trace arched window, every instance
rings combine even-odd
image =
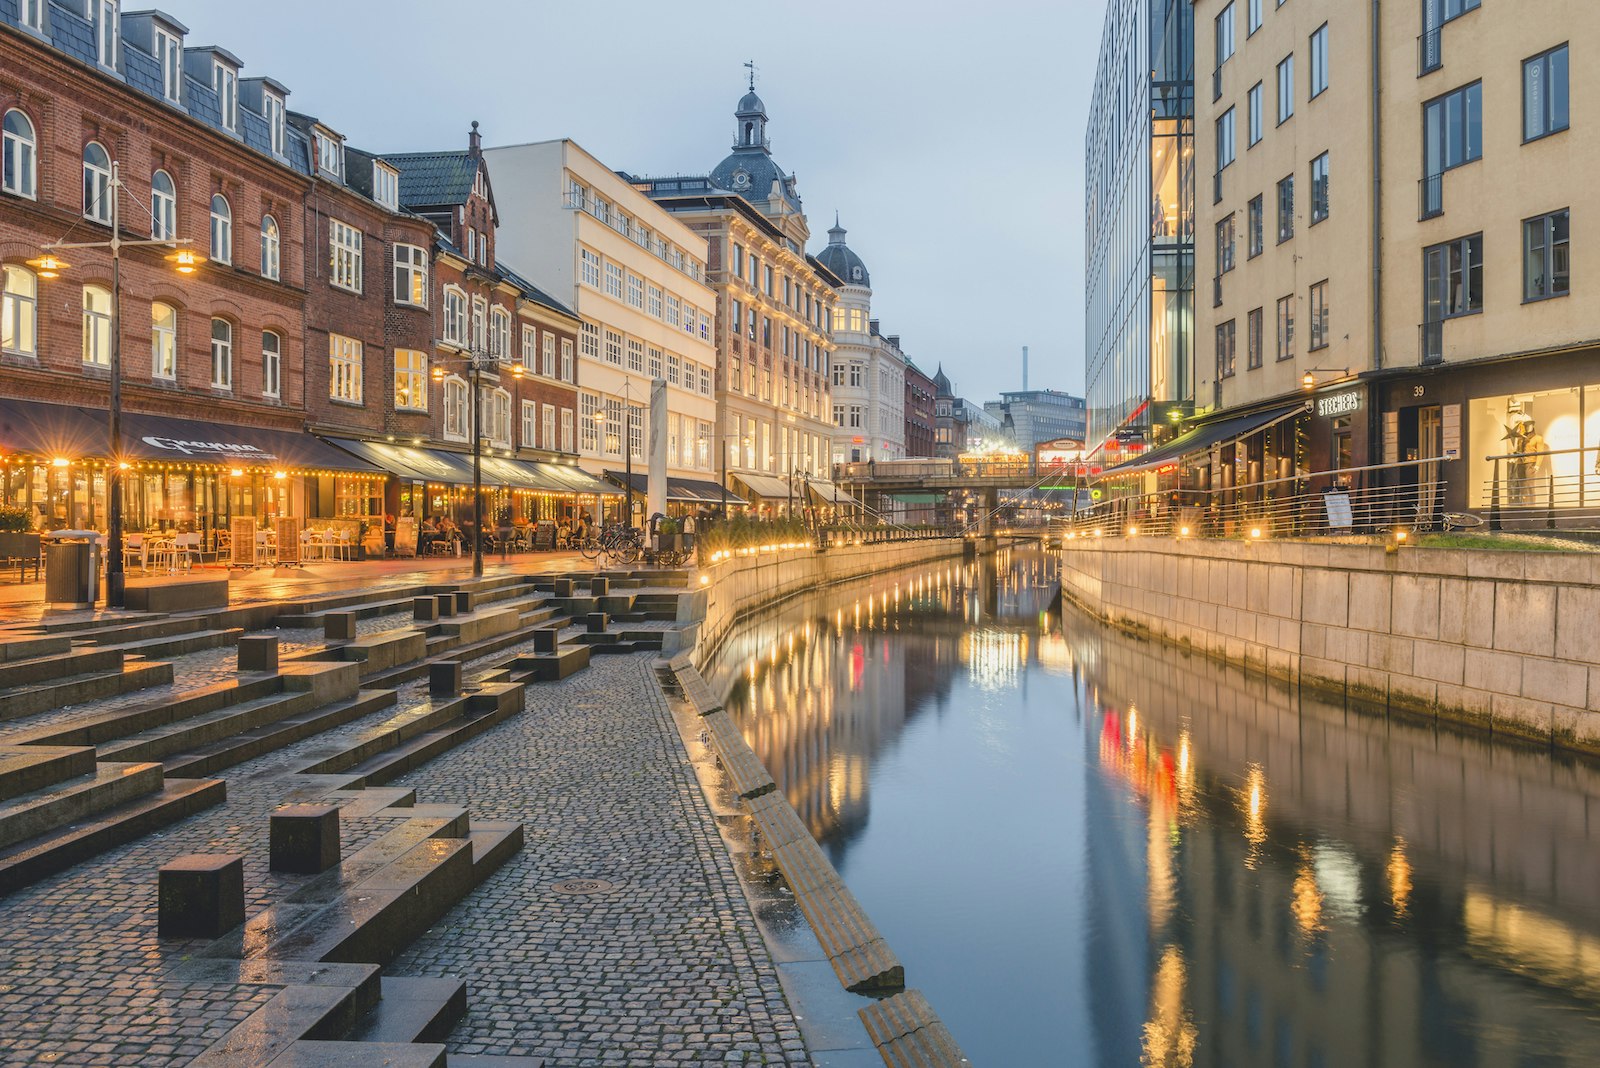
[[[166,303],[155,302],[152,306],[152,377],[171,380],[176,378],[177,338],[177,310]]]
[[[3,289],[0,293],[0,351],[29,356],[37,355],[36,320],[37,280],[31,271],[19,266],[6,265],[3,274]]]
[[[460,377],[452,376],[444,380],[443,389],[444,419],[443,433],[445,438],[453,440],[465,440],[468,434],[467,385]]]
[[[170,175],[165,170],[157,170],[152,177],[152,188],[151,211],[152,220],[151,237],[157,240],[170,240],[176,236],[176,194],[175,185]]]
[[[271,214],[263,217],[261,225],[261,273],[264,278],[275,280],[280,279],[280,237],[278,225]]]
[[[281,366],[283,345],[281,336],[274,331],[264,331],[262,340],[263,362],[263,397],[278,398],[281,394]]]
[[[222,318],[213,318],[211,326],[211,357],[212,377],[211,384],[213,388],[232,390],[233,355],[233,331],[232,324]]]
[[[89,365],[109,367],[111,347],[111,293],[97,286],[85,286],[82,292],[83,314],[83,362]]]
[[[225,196],[216,193],[211,200],[210,258],[214,261],[225,264],[232,264],[232,228],[231,209]]]
[[[443,340],[458,345],[466,345],[467,323],[467,302],[465,294],[459,289],[453,286],[446,286],[444,294]]]
[[[0,191],[32,199],[36,197],[36,173],[37,165],[35,132],[32,123],[24,113],[18,110],[9,110],[4,115],[3,124],[3,164],[0,168]]]
[[[91,142],[83,149],[83,214],[85,218],[107,224],[111,221],[112,207],[110,185],[110,159],[105,149],[97,142]]]

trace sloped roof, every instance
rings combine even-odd
[[[528,299],[575,320],[580,318],[574,311],[515,271],[498,261],[495,266],[495,273],[520,289]]]
[[[380,157],[400,172],[400,200],[406,207],[423,207],[464,204],[470,196],[477,173],[478,158],[465,151],[390,154]]]

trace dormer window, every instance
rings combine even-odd
[[[318,130],[315,135],[318,168],[337,177],[342,177],[342,155],[340,138]]]
[[[43,19],[46,0],[20,0],[18,12],[19,22],[23,27],[39,33],[44,33]]]
[[[96,0],[93,6],[96,16],[96,32],[97,54],[100,64],[106,68],[117,69],[117,50],[120,39],[120,21],[119,0]]]
[[[160,65],[163,93],[166,100],[176,103],[180,101],[182,81],[182,52],[183,48],[181,38],[168,30],[157,28],[155,34],[155,50],[157,59]]]
[[[235,69],[220,61],[213,61],[212,78],[212,86],[217,95],[222,125],[230,131],[236,131],[238,127],[238,75]]]
[[[285,155],[286,141],[286,111],[284,99],[276,94],[266,93],[263,96],[263,111],[268,124],[271,149],[274,155],[281,157]]]
[[[398,172],[382,163],[373,162],[373,199],[378,203],[392,210],[398,210]]]

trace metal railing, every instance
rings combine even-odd
[[[1181,537],[1305,537],[1376,533],[1398,528],[1427,530],[1447,525],[1442,506],[1445,482],[1440,469],[1451,460],[1431,459],[1307,473],[1215,490],[1177,490],[1116,498],[1077,513],[1063,522],[1065,533],[1071,537],[1122,536],[1133,534],[1177,535]]]
[[[1436,174],[1428,175],[1419,180],[1419,220],[1426,220],[1443,214],[1442,194],[1443,182],[1443,172]]]
[[[1483,487],[1490,530],[1600,530],[1600,447],[1504,454],[1485,458],[1494,465]]]
[[[1441,29],[1437,27],[1424,31],[1419,37],[1419,78],[1442,67],[1442,38]]]
[[[1443,357],[1443,320],[1424,322],[1419,325],[1419,360],[1423,365],[1441,362]]]

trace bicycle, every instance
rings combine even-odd
[[[593,561],[603,556],[614,557],[621,563],[631,563],[637,561],[643,554],[642,534],[634,528],[613,525],[605,528],[597,535],[592,534],[580,543],[579,548],[584,558]]]

